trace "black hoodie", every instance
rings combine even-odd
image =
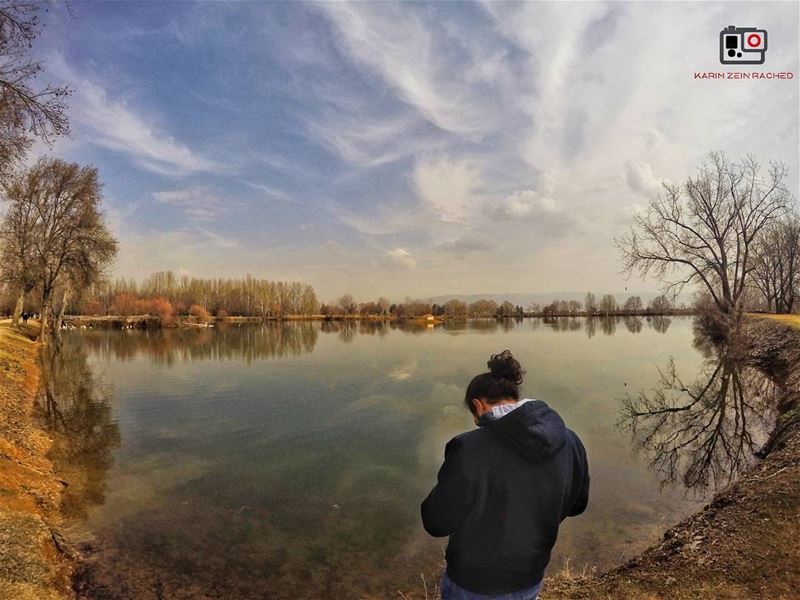
[[[566,427],[560,416],[542,401],[534,400],[523,403],[509,413],[498,418],[487,412],[480,420],[481,428],[454,437],[445,447],[445,461],[439,472],[437,484],[421,505],[422,519],[426,531],[433,536],[450,536],[446,554],[448,577],[460,586],[475,593],[497,595],[530,588],[542,580],[562,519],[582,513],[588,504],[589,476],[585,450],[577,435]]]

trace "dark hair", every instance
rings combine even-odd
[[[519,362],[514,358],[509,350],[505,350],[501,353],[492,355],[487,363],[490,371],[476,376],[472,379],[467,388],[465,398],[465,403],[470,412],[475,411],[471,401],[476,398],[485,399],[490,403],[509,398],[519,400],[519,387],[522,383],[525,372]]]

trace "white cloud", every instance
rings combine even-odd
[[[499,217],[512,219],[517,218],[523,219],[543,213],[555,213],[557,210],[556,202],[552,197],[543,195],[535,190],[530,189],[524,190],[516,191],[508,195],[495,209],[494,214]]]
[[[448,222],[463,222],[477,213],[479,199],[477,195],[482,183],[480,169],[468,160],[453,160],[446,158],[422,160],[417,163],[414,172],[414,184],[419,197],[441,220]]]
[[[649,197],[658,192],[661,188],[661,182],[653,175],[651,166],[647,163],[643,161],[632,161],[630,160],[625,163],[625,178],[628,185],[632,191],[643,196]]]
[[[59,54],[48,59],[48,69],[57,74],[75,91],[70,101],[70,119],[80,132],[80,140],[131,156],[137,164],[155,173],[167,175],[179,175],[220,170],[218,165],[198,155],[188,147],[157,128],[153,122],[130,106],[122,99],[112,98],[100,84],[89,77],[76,74]]]
[[[535,189],[517,190],[509,194],[493,208],[492,213],[497,217],[511,219],[526,219],[530,217],[554,214],[558,212],[558,207],[554,197],[555,183],[554,177],[549,173],[544,172],[540,175],[538,183]]]
[[[413,255],[407,250],[403,248],[396,248],[386,252],[385,256],[391,264],[408,269],[412,269],[417,266],[417,262]]]

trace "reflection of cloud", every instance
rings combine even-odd
[[[412,359],[400,365],[388,373],[389,378],[395,381],[403,381],[412,377],[417,370],[418,364],[416,359]]]
[[[461,400],[464,393],[464,388],[455,384],[435,383],[431,389],[429,399],[423,405],[432,407],[427,411],[425,425],[421,435],[417,450],[419,464],[430,469],[435,469],[441,464],[446,443],[455,436],[475,427],[470,414]]]
[[[165,497],[171,497],[175,490],[207,473],[213,462],[188,455],[183,456],[171,452],[165,454],[151,453],[137,459],[127,460],[125,471],[116,471],[109,485],[114,490],[114,494],[108,494],[104,509],[98,515],[110,515],[116,523],[122,518],[147,509],[148,505],[161,503]],[[176,436],[183,437],[184,433],[176,430]]]

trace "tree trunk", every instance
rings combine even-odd
[[[61,329],[66,308],[70,295],[70,291],[68,287],[66,287],[63,292],[62,301],[59,312],[54,325],[55,332],[60,332]]]
[[[47,299],[43,298],[41,309],[40,320],[40,329],[38,341],[44,344],[46,332],[47,326],[48,314],[50,310],[50,301],[49,296]]]
[[[18,297],[16,303],[15,308],[12,319],[12,327],[18,327],[20,318],[23,310],[25,294],[24,289],[21,289]]]

